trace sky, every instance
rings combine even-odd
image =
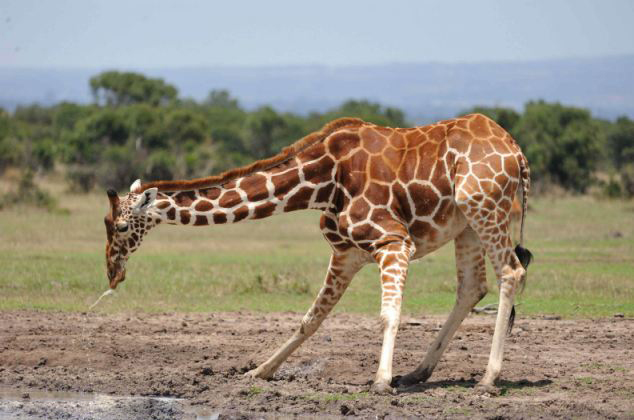
[[[502,0],[429,1],[381,0],[327,0],[311,1],[289,0],[246,1],[240,0],[205,1],[179,0],[61,0],[47,1],[25,0],[1,0],[0,5],[0,67],[63,68],[165,68],[223,66],[325,65],[340,66],[397,63],[510,61],[634,54],[634,0],[550,0],[546,1]]]

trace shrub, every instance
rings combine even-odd
[[[174,171],[176,166],[176,162],[172,154],[165,150],[161,150],[152,153],[147,160],[145,169],[143,173],[143,178],[149,180],[159,180],[174,179]]]
[[[17,190],[9,192],[0,197],[0,209],[19,204],[32,205],[46,210],[49,212],[54,212],[68,214],[69,210],[60,208],[56,199],[47,192],[40,189],[34,182],[34,174],[30,169],[23,172],[19,182]]]
[[[74,192],[80,192],[85,193],[90,191],[96,186],[97,176],[94,167],[84,166],[76,166],[66,172],[66,178],[70,186],[70,190]]]
[[[113,188],[116,190],[123,190],[129,187],[129,185],[143,173],[142,167],[138,162],[134,146],[129,144],[121,146],[113,146],[107,149],[100,162],[97,171],[96,183],[105,188]]]
[[[621,177],[623,194],[627,197],[630,198],[634,197],[634,163],[628,163],[621,168]]]

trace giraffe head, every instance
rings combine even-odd
[[[107,274],[110,288],[115,289],[117,285],[125,279],[127,259],[139,247],[144,235],[157,223],[148,213],[148,209],[152,206],[157,194],[157,188],[152,188],[139,193],[134,193],[141,185],[140,180],[136,180],[132,185],[128,194],[120,198],[113,189],[109,189],[107,193],[110,204],[110,210],[104,219],[107,234],[106,255]]]

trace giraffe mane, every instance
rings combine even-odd
[[[140,193],[150,188],[158,188],[158,190],[163,192],[180,191],[186,191],[217,186],[238,178],[260,171],[270,169],[287,161],[309,147],[325,139],[337,130],[348,127],[354,127],[369,124],[359,118],[343,117],[330,122],[323,126],[321,130],[309,134],[292,144],[286,147],[278,154],[270,158],[260,160],[245,166],[228,170],[217,175],[207,177],[188,180],[166,180],[152,181],[143,184],[135,189],[134,193]]]

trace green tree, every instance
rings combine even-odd
[[[77,122],[88,115],[92,112],[92,107],[66,102],[62,102],[54,107],[53,114],[53,125],[58,133],[64,130],[73,130]]]
[[[31,125],[36,125],[49,126],[52,124],[53,116],[53,111],[49,108],[35,104],[34,105],[22,106],[18,106],[15,111],[13,116],[14,120]]]
[[[73,131],[66,139],[67,143],[65,148],[66,162],[73,163],[92,164],[98,162],[101,158],[101,154],[110,146],[119,145],[123,145],[127,142],[130,132],[124,117],[112,109],[102,109],[78,121]]]
[[[7,167],[14,165],[18,162],[19,158],[18,146],[16,140],[10,136],[10,130],[11,118],[9,114],[0,108],[0,174],[2,174]]]
[[[273,154],[273,148],[277,133],[285,126],[285,121],[274,109],[269,106],[263,106],[250,114],[246,122],[248,151],[257,159],[269,157]]]
[[[117,106],[128,105],[136,103],[147,103],[155,106],[164,105],[172,102],[177,98],[178,92],[174,86],[166,83],[161,78],[149,78],[141,74],[130,72],[107,71],[95,76],[90,79],[90,86],[95,102],[113,106]]]
[[[323,115],[320,119],[320,126],[333,119],[341,117],[355,117],[360,118],[366,121],[381,125],[396,127],[402,127],[408,125],[405,119],[404,114],[400,109],[392,107],[384,107],[378,103],[371,102],[366,100],[348,100],[339,107]]]
[[[196,145],[202,143],[205,139],[209,137],[209,130],[206,119],[198,112],[194,110],[174,108],[169,111],[165,118],[165,127],[171,145],[176,148],[185,148],[190,149]]]
[[[609,129],[607,137],[611,156],[615,166],[618,170],[628,163],[634,163],[634,121],[624,116],[618,118],[614,124]]]
[[[170,143],[165,121],[165,113],[164,108],[153,107],[147,104],[135,104],[128,106],[119,108],[119,115],[124,119],[129,131],[129,135],[133,138],[138,148],[144,148],[150,150],[168,148]]]
[[[238,100],[230,95],[229,91],[225,90],[212,90],[207,97],[203,103],[204,105],[212,107],[216,107],[230,109],[238,109],[240,108]]]
[[[558,103],[553,104],[542,101],[527,103],[524,113],[515,127],[512,131],[513,136],[520,144],[529,161],[533,178],[539,182],[555,182],[566,188],[579,192],[584,192],[593,181],[592,176],[594,171],[601,159],[603,139],[597,122],[592,119],[589,111],[580,108],[564,106]]]

